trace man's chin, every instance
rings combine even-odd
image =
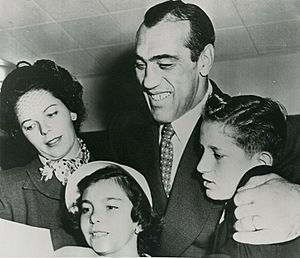
[[[163,115],[159,114],[154,114],[156,113],[151,112],[154,120],[157,122],[162,124],[169,123],[173,122],[173,118],[170,116]]]

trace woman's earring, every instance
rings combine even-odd
[[[137,228],[135,228],[134,232],[137,236],[141,231],[141,230],[138,226]]]
[[[72,121],[76,121],[77,119],[77,114],[75,113],[71,113],[71,119]]]

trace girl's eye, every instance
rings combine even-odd
[[[81,207],[80,212],[81,210],[81,214],[86,214],[90,212],[90,208],[88,207]]]
[[[81,208],[81,213],[84,214],[88,213],[89,212],[89,208]]]

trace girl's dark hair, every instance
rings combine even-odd
[[[51,93],[55,97],[61,100],[70,111],[77,114],[77,119],[73,122],[76,133],[79,132],[81,124],[84,120],[86,114],[84,104],[82,98],[83,91],[82,86],[67,70],[59,66],[54,62],[50,60],[38,60],[32,65],[24,61],[18,63],[17,68],[8,75],[3,82],[0,97],[0,128],[7,132],[10,136],[22,136],[21,129],[18,122],[15,107],[17,102],[21,96],[32,90],[45,90]]]
[[[285,108],[280,104],[268,98],[265,98],[253,95],[242,95],[229,98],[223,98],[215,94],[213,94],[208,100],[206,104],[203,119],[207,121],[223,123],[223,132],[235,140],[237,145],[245,151],[250,156],[261,151],[267,151],[271,153],[275,164],[278,160],[283,149],[285,143],[287,131],[285,117]],[[231,130],[226,130],[228,126]]]
[[[80,216],[81,214],[80,205],[83,192],[91,185],[101,180],[112,180],[122,188],[131,202],[133,206],[131,213],[131,217],[133,221],[138,223],[141,227],[143,231],[138,234],[138,250],[139,254],[146,253],[151,253],[151,249],[155,247],[157,240],[157,238],[161,228],[161,222],[157,215],[154,212],[144,192],[140,186],[132,176],[126,171],[120,167],[111,165],[107,167],[100,169],[82,179],[78,184],[78,188],[80,193],[80,196],[77,201],[77,205],[80,211],[75,215],[77,222],[77,226],[79,226]]]

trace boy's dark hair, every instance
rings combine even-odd
[[[190,32],[188,37],[186,40],[185,46],[191,50],[191,59],[193,62],[197,61],[202,51],[207,44],[211,44],[214,45],[215,38],[215,34],[213,25],[211,21],[205,12],[201,8],[196,5],[192,4],[187,4],[181,1],[165,1],[150,8],[145,14],[143,23],[146,27],[150,28],[162,21],[189,21],[190,25]]]
[[[236,140],[236,145],[243,149],[250,156],[251,156],[260,151],[268,151],[273,157],[274,163],[278,162],[281,153],[285,143],[287,131],[285,117],[285,110],[282,105],[268,98],[264,98],[253,95],[242,95],[224,99],[220,96],[213,94],[208,100],[206,104],[203,119],[205,121],[223,123],[223,133]],[[229,127],[232,130],[225,130]]]
[[[50,60],[38,60],[32,65],[24,61],[18,63],[17,68],[8,75],[3,82],[0,98],[0,128],[7,132],[10,136],[22,136],[21,129],[19,125],[15,109],[16,104],[20,97],[31,90],[45,90],[51,93],[55,97],[61,100],[64,104],[71,112],[75,112],[77,115],[76,121],[73,121],[74,128],[77,134],[79,132],[81,124],[85,118],[85,109],[82,97],[83,90],[81,84],[65,69],[59,66],[54,62]]]
[[[161,228],[161,222],[157,215],[153,211],[147,197],[144,192],[140,186],[136,181],[128,172],[121,168],[112,165],[98,170],[82,179],[78,184],[78,188],[80,193],[80,197],[77,201],[77,205],[79,208],[79,213],[76,214],[78,223],[81,214],[80,205],[83,192],[91,185],[101,180],[112,180],[122,188],[131,202],[133,206],[131,213],[131,217],[133,221],[138,223],[141,227],[143,231],[138,234],[138,250],[139,254],[146,253],[151,253],[151,249],[156,245],[157,238]]]

